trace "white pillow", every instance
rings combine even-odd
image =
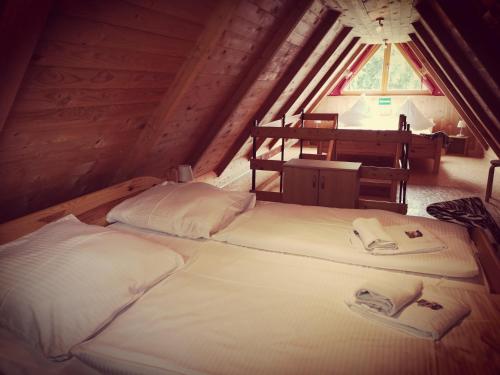
[[[144,292],[163,279],[183,264],[181,256],[163,245],[111,229],[81,223],[76,217],[71,215],[16,240],[0,246],[0,325],[7,328],[52,359],[61,360],[68,358],[70,349],[75,345],[87,339],[115,318],[117,314],[140,297]]]
[[[373,116],[370,104],[363,94],[353,105],[349,110],[343,113],[339,117],[339,123],[341,123],[346,127],[362,127],[367,125],[367,121]]]
[[[433,126],[432,122],[423,115],[410,98],[402,104],[398,111],[398,113],[406,115],[406,120],[410,125],[410,130],[418,130],[418,131],[430,128],[434,127]]]
[[[171,183],[159,185],[125,201],[112,209],[107,216],[108,223],[117,221],[138,227],[150,229],[188,238],[207,238],[227,226],[239,214],[255,206],[255,193],[227,191],[205,183],[197,182],[183,184]]]

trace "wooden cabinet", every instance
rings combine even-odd
[[[345,208],[356,208],[359,191],[359,170],[361,163],[316,160],[300,159],[293,159],[284,164],[283,169],[283,201],[286,203],[292,203],[308,205],[314,205]]]
[[[449,136],[449,144],[446,150],[446,154],[448,154],[467,155],[467,151],[468,137],[466,136]]]

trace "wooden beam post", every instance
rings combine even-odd
[[[208,133],[203,138],[193,149],[190,155],[192,155],[188,162],[196,168],[203,156],[224,126],[227,121],[251,88],[268,64],[278,52],[280,48],[286,41],[312,4],[314,0],[301,0],[293,3],[290,10],[284,17],[284,19],[276,21],[276,26],[270,33],[271,36],[262,51],[256,51],[253,61],[249,65],[248,70],[242,74],[241,83],[213,121]],[[216,175],[221,175],[216,170]]]
[[[245,128],[233,143],[217,166],[216,172],[219,176],[231,161],[233,157],[243,145],[249,136],[251,128],[255,119],[262,120],[269,112],[288,86],[296,77],[299,72],[318,46],[333,27],[338,18],[340,13],[329,10],[304,46],[270,93],[266,99],[255,113],[252,120],[248,122]],[[258,139],[256,146],[257,150],[262,144],[263,140]],[[275,116],[273,120],[283,116],[284,114],[280,116]]]
[[[419,21],[412,24],[415,29],[418,36],[423,42],[434,59],[439,65],[443,72],[449,79],[451,83],[455,86],[458,92],[476,115],[480,121],[478,129],[482,134],[494,151],[498,154],[500,149],[500,140],[497,135],[499,130],[496,125],[497,124],[492,123],[490,118],[463,81],[462,77],[458,74],[453,66],[449,62],[424,26]]]
[[[415,34],[411,33],[409,35],[413,42],[408,44],[408,45],[419,59],[431,76],[432,76],[443,92],[463,119],[469,124],[471,131],[477,139],[483,148],[487,149],[488,145],[482,133],[478,129],[479,124],[480,122],[476,115],[471,110],[441,69],[427,50]]]
[[[231,0],[220,0],[211,14],[206,26],[193,49],[176,76],[171,86],[163,98],[148,124],[142,131],[133,148],[129,153],[129,157],[125,159],[115,176],[114,180],[115,182],[123,180],[134,174],[139,166],[144,161],[159,139],[165,125],[178,107],[184,95],[188,90],[200,71],[206,63],[208,58],[213,51],[228,25],[234,14],[239,4],[239,1]]]
[[[1,133],[11,109],[40,36],[44,28],[51,8],[54,0],[7,0],[0,9],[0,83],[0,133]]]

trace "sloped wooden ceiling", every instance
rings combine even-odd
[[[328,91],[352,59],[368,44],[382,42],[383,37],[393,42],[413,41],[414,52],[425,57],[426,66],[433,76],[441,74],[438,84],[447,88],[445,92],[462,111],[464,118],[474,122],[474,131],[487,143],[495,145],[498,108],[492,102],[498,95],[498,70],[490,74],[494,59],[477,49],[477,39],[462,37],[468,32],[457,28],[450,31],[459,51],[471,52],[469,66],[461,66],[454,51],[438,57],[430,44],[433,40],[441,50],[448,40],[441,40],[436,25],[424,15],[427,2],[384,0],[7,0],[0,10],[0,71],[3,83],[0,87],[0,221],[4,221],[138,175],[166,176],[170,168],[182,163],[193,163],[197,176],[214,170],[219,175],[236,160],[244,159],[248,150],[248,129],[254,119],[269,121],[282,115],[310,108]],[[444,69],[447,61],[459,77],[472,66],[482,69],[460,83]],[[458,22],[443,5],[436,22],[449,26]],[[492,18],[487,5],[475,6],[479,20],[486,14]],[[480,81],[490,92],[485,99],[474,88]],[[378,17],[385,17],[382,35],[375,31]]]

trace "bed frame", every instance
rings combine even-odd
[[[358,199],[357,207],[389,210],[400,213],[406,213],[407,209],[406,198],[406,186],[410,175],[409,166],[409,158],[411,138],[411,132],[406,128],[406,124],[402,125],[401,130],[389,130],[385,131],[365,130],[337,129],[338,114],[332,113],[302,113],[298,115],[290,116],[284,115],[282,119],[265,124],[260,124],[256,120],[251,133],[253,140],[252,157],[250,161],[250,167],[252,171],[252,189],[257,195],[257,199],[281,202],[283,198],[282,172],[285,161],[285,139],[295,139],[299,141],[300,149],[299,158],[304,159],[327,160],[336,160],[339,144],[356,142],[357,146],[356,150],[376,147],[385,149],[389,148],[391,157],[395,158],[393,149],[397,149],[397,158],[387,167],[362,165],[360,169],[360,177],[362,182],[367,180],[373,183],[390,187],[390,194],[384,199],[379,200],[369,199]],[[256,191],[256,170],[280,172],[280,192]],[[265,138],[281,139],[281,160],[268,160],[257,157],[257,145]],[[303,141],[315,141],[321,144],[328,144],[327,154],[307,154],[303,152]],[[307,121],[321,121],[330,123],[328,128],[310,128],[304,126]],[[399,183],[399,196],[397,189]],[[359,147],[360,143],[364,147]]]
[[[154,177],[139,177],[68,201],[5,223],[0,225],[0,244],[14,240],[66,215],[73,214],[85,223],[104,226],[108,225],[105,218],[110,209],[122,201],[160,183],[161,179]],[[500,258],[499,245],[480,228],[475,228],[470,231],[470,235],[478,250],[477,256],[485,275],[486,285],[490,293],[500,293]]]
[[[33,213],[5,223],[0,225],[0,244],[6,243],[24,235],[30,233],[46,224],[59,219],[69,214],[73,214],[80,220],[88,224],[92,224],[104,226],[108,224],[105,218],[110,209],[122,201],[135,195],[161,182],[161,179],[154,177],[138,177],[104,189],[91,193],[82,196],[54,206]]]

